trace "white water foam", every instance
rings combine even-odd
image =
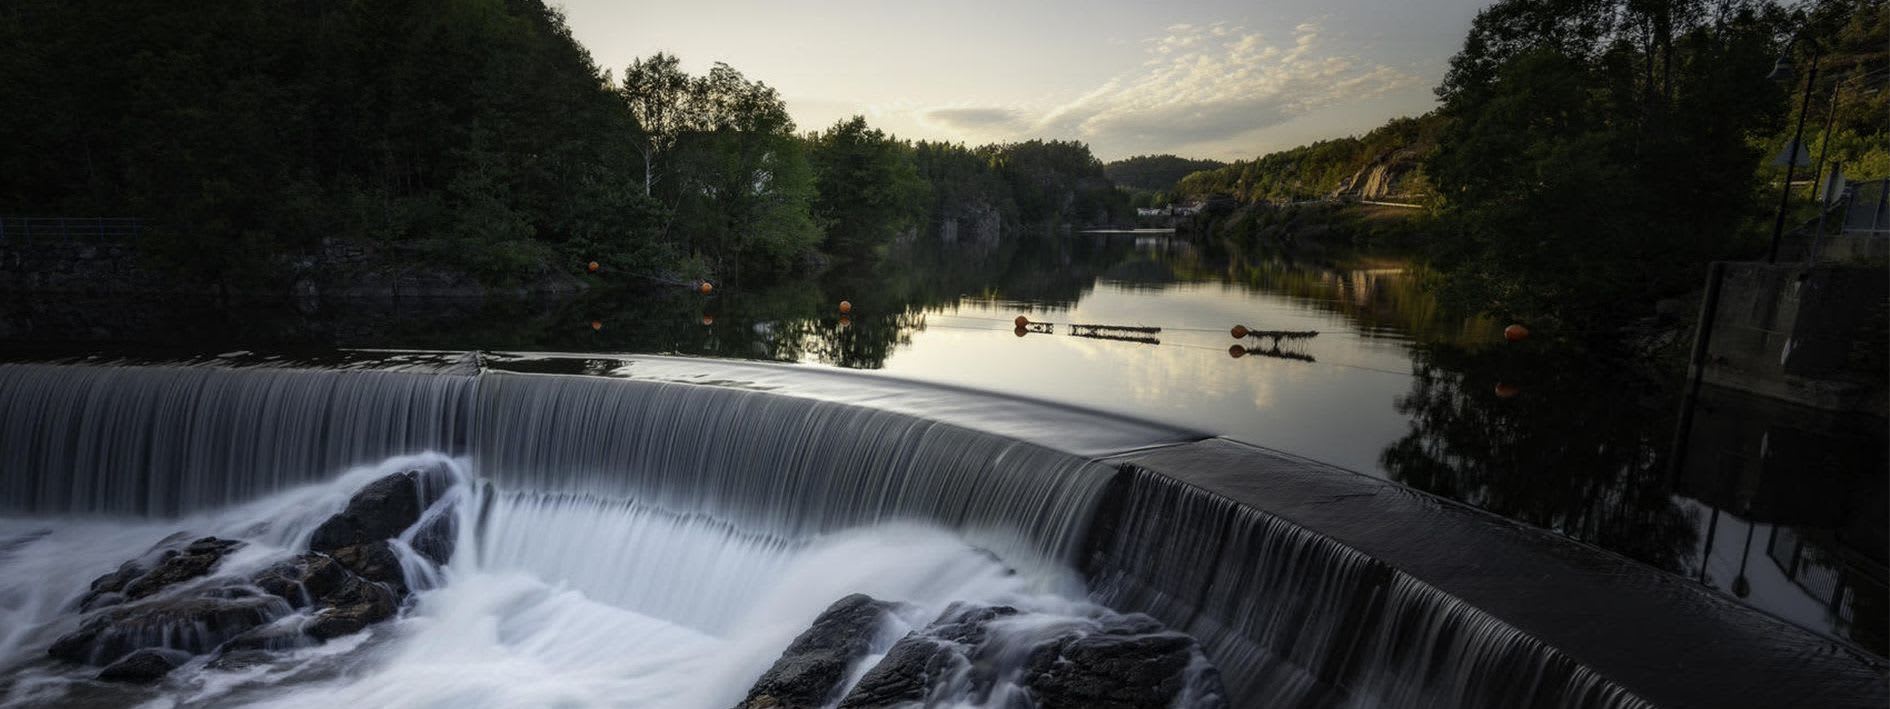
[[[99,689],[87,669],[57,664],[43,655],[51,641],[77,624],[70,607],[93,579],[178,531],[250,541],[223,563],[219,575],[254,571],[304,546],[315,525],[344,506],[351,492],[377,477],[420,465],[444,464],[463,471],[464,463],[430,455],[398,458],[349,472],[332,482],[299,488],[224,510],[172,521],[141,519],[3,518],[0,524],[0,666],[8,706],[82,702],[160,706],[492,706],[726,707],[735,704],[797,634],[833,601],[854,592],[910,604],[877,640],[880,652],[912,627],[926,624],[954,601],[1000,604],[1060,615],[1040,623],[1069,625],[1094,608],[1068,594],[1069,574],[1019,573],[997,555],[971,546],[952,531],[917,523],[883,523],[800,539],[780,537],[697,513],[676,513],[628,500],[562,493],[508,492],[484,484],[459,487],[459,551],[446,569],[425,569],[409,554],[409,579],[435,573],[400,619],[318,647],[286,652],[260,663],[229,665],[200,657],[150,690]]]

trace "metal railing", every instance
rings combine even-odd
[[[135,239],[143,233],[145,227],[142,219],[114,217],[0,217],[0,243],[66,242],[83,241],[106,241]]]

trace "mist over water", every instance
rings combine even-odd
[[[702,514],[678,513],[622,498],[509,490],[468,477],[466,461],[427,454],[399,457],[251,502],[171,520],[120,517],[54,518],[19,516],[0,518],[0,663],[7,706],[151,701],[150,706],[227,705],[292,706],[731,706],[815,616],[837,599],[855,592],[905,604],[875,644],[882,651],[911,628],[924,626],[954,602],[1002,604],[1053,615],[1032,622],[1074,628],[1101,609],[1070,594],[1066,576],[1021,573],[1003,559],[944,528],[916,522],[888,522],[796,539],[770,534]],[[45,660],[45,647],[74,624],[70,608],[91,579],[179,531],[251,540],[218,569],[218,575],[257,570],[303,546],[316,524],[343,507],[352,491],[380,476],[425,465],[447,465],[462,481],[457,490],[461,550],[399,619],[323,646],[285,652],[257,664],[221,663],[201,656],[153,690],[100,689],[88,675]],[[409,582],[434,570],[412,569]]]

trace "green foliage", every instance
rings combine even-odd
[[[1475,311],[1562,323],[1569,333],[1604,333],[1651,312],[1654,300],[1696,287],[1705,261],[1740,253],[1740,226],[1756,213],[1756,138],[1776,133],[1784,111],[1780,89],[1765,80],[1774,55],[1777,18],[1752,3],[1711,4],[1696,0],[1589,2],[1585,0],[1504,0],[1480,14],[1439,91],[1449,121],[1427,170],[1443,201],[1434,259],[1444,272],[1439,282],[1447,301]]]
[[[1187,159],[1170,154],[1137,156],[1105,164],[1105,173],[1117,186],[1144,192],[1170,192],[1182,178],[1192,173],[1222,168],[1227,164],[1219,161]]]
[[[864,117],[854,116],[811,138],[810,156],[814,166],[818,195],[813,212],[826,231],[825,252],[843,259],[860,258],[889,243],[898,232],[918,226],[928,200],[928,185],[920,178],[912,147],[867,126]]]
[[[1092,155],[1087,145],[1077,141],[1032,140],[1024,142],[987,146],[979,149],[1008,185],[1021,219],[1027,223],[1100,224],[1126,220],[1129,214],[1127,196],[1115,189],[1106,175],[1102,162]]]
[[[186,277],[237,286],[277,284],[295,255],[313,253],[327,237],[378,244],[382,252],[464,268],[495,284],[533,277],[574,239],[627,251],[641,232],[619,208],[633,155],[622,128],[630,119],[555,11],[534,0],[458,0],[454,2],[288,3],[249,0],[221,3],[71,3],[25,0],[0,13],[0,35],[10,47],[0,65],[0,90],[41,110],[2,112],[0,128],[13,142],[0,172],[0,213],[129,214],[152,224],[151,252]]]

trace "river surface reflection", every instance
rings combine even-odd
[[[1153,234],[1069,234],[989,245],[909,247],[868,266],[837,266],[824,278],[759,288],[724,283],[707,297],[685,289],[596,292],[552,302],[394,301],[239,306],[31,300],[0,303],[0,338],[15,348],[50,346],[155,352],[245,349],[368,348],[661,353],[785,361],[857,368],[1116,411],[1262,445],[1399,482],[1626,555],[1803,625],[1884,654],[1887,623],[1884,423],[1878,419],[1822,414],[1713,389],[1689,396],[1676,376],[1539,341],[1505,345],[1498,322],[1443,314],[1400,259],[1352,255],[1311,264],[1226,250]],[[1315,332],[1311,337],[1234,339],[1235,324],[1257,331]]]

